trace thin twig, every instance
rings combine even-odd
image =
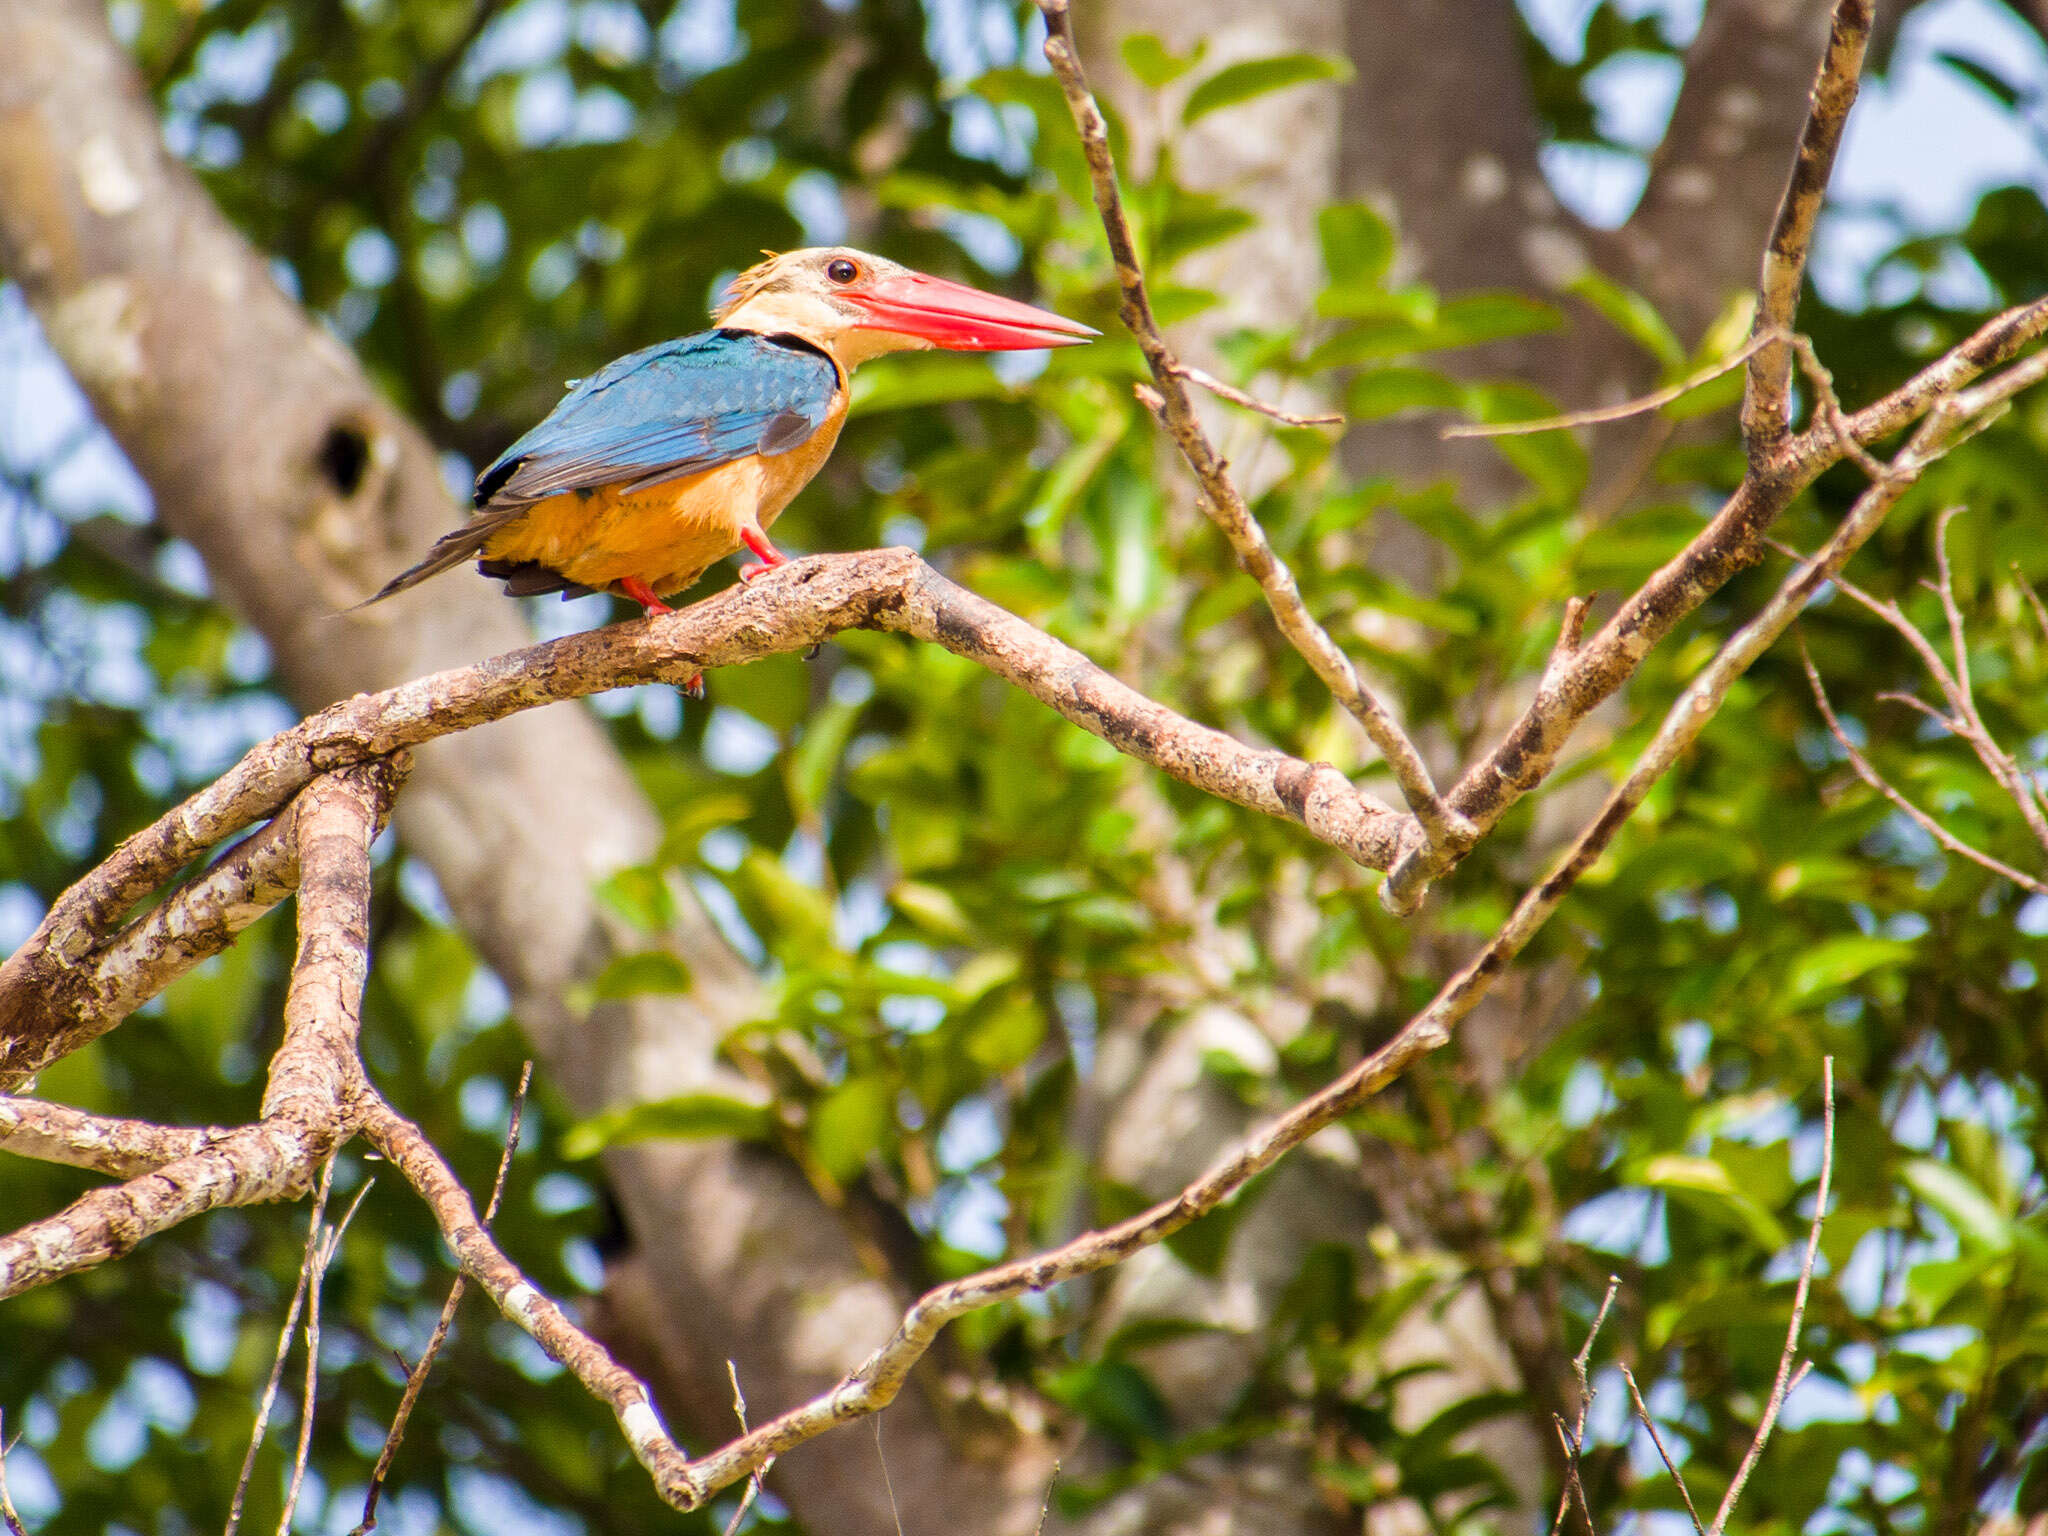
[[[1794,1374],[1800,1332],[1810,1290],[1830,1192],[1834,1150],[1835,1118],[1833,1056],[1823,1057],[1822,1081],[1824,1113],[1822,1159],[1812,1218],[1786,1338],[1772,1390],[1762,1420],[1707,1532],[1707,1536],[1721,1536],[1740,1496],[1772,1432],[1778,1416],[1792,1388],[1805,1376],[1803,1369]]]
[[[29,1536],[13,1503],[7,1480],[5,1462],[13,1447],[5,1438],[4,1417],[0,1417],[0,1522],[4,1522],[8,1536]]]
[[[279,1339],[273,1364],[261,1396],[251,1438],[231,1500],[224,1536],[234,1536],[239,1526],[246,1493],[267,1427],[317,1256],[324,1210],[331,1190],[334,1164],[331,1156],[324,1165],[314,1198],[298,1280]]]
[[[881,1437],[882,1415],[876,1414],[872,1420],[873,1436],[896,1531],[896,1536],[904,1536],[904,1530],[886,1458],[883,1453]]]
[[[1290,569],[1278,557],[1202,427],[1176,358],[1157,323],[1119,188],[1105,120],[1089,86],[1072,29],[1068,0],[1037,0],[1048,27],[1043,52],[1062,89],[1079,134],[1097,209],[1114,263],[1120,291],[1120,314],[1147,360],[1155,387],[1139,392],[1184,457],[1200,485],[1202,507],[1229,542],[1242,568],[1257,581],[1280,631],[1346,710],[1358,720],[1394,775],[1430,847],[1450,855],[1471,847],[1472,829],[1442,799],[1420,754],[1389,710],[1365,684],[1350,659],[1309,612]]]
[[[2048,894],[2048,884],[2019,870],[1963,841],[1884,779],[1848,735],[1832,707],[1818,671],[1802,636],[1799,642],[1803,664],[1816,704],[1835,740],[1856,775],[1930,835],[1942,847],[2035,894]]]
[[[320,1350],[321,1298],[324,1278],[348,1226],[375,1182],[367,1178],[338,1223],[324,1232],[307,1289],[305,1331],[306,1347],[305,1382],[295,1454],[276,1536],[288,1536],[307,1468],[317,1400]]]
[[[458,1270],[424,1352],[417,1363],[407,1368],[399,1356],[406,1378],[403,1392],[372,1474],[366,1495],[362,1519],[349,1536],[366,1536],[377,1524],[377,1509],[383,1487],[405,1433],[408,1421],[438,1354],[448,1334],[468,1281]],[[483,1217],[486,1227],[496,1215],[519,1138],[525,1102],[531,1082],[533,1062],[526,1061],[510,1105],[507,1129],[491,1195]]]
[[[1341,412],[1303,414],[1295,413],[1263,401],[1223,381],[1202,368],[1175,360],[1169,366],[1174,373],[1229,402],[1287,425],[1296,427],[1341,426],[1347,419]]]
[[[1575,1489],[1590,1533],[1593,1529],[1592,1517],[1585,1506],[1584,1493],[1577,1470],[1583,1448],[1586,1422],[1596,1394],[1590,1383],[1589,1368],[1591,1353],[1620,1288],[1620,1277],[1611,1275],[1602,1303],[1579,1351],[1572,1363],[1580,1394],[1580,1403],[1575,1425],[1569,1431],[1561,1417],[1552,1415],[1564,1447],[1566,1462],[1566,1478],[1560,1493],[1559,1505],[1551,1527],[1551,1536],[1557,1536],[1567,1515],[1571,1499]]]
[[[739,1504],[725,1529],[724,1536],[735,1536],[749,1509],[762,1491],[762,1479],[773,1464],[773,1457],[749,1476]],[[734,1361],[727,1359],[728,1373],[733,1390],[735,1414],[743,1434],[749,1429],[746,1403]],[[875,1420],[878,1449],[880,1419]],[[897,1520],[899,1536],[901,1536],[900,1515]],[[886,1480],[887,1470],[885,1461],[883,1468]],[[894,1507],[893,1493],[891,1489],[892,1511]]]
[[[2044,605],[2043,601],[2031,583],[2025,578],[2017,561],[2008,563],[2010,572],[2023,599],[2029,607],[2045,639],[2048,639],[2048,605]]]
[[[1554,1424],[1566,1455],[1565,1493],[1561,1501],[1559,1520],[1553,1527],[1553,1534],[1561,1527],[1563,1514],[1571,1501],[1577,1504],[1589,1536],[1598,1536],[1597,1530],[1579,1472],[1578,1447],[1561,1418],[1553,1416]]]
[[[1614,406],[1594,408],[1525,421],[1502,423],[1463,423],[1445,427],[1440,434],[1443,439],[1492,438],[1545,432],[1613,422],[1662,408],[1744,364],[1764,346],[1787,337],[1777,332],[1755,334],[1743,347],[1677,382],[1651,393]]]
[[[1822,363],[1809,338],[1794,332],[1789,338],[1802,372],[1815,392],[1814,417],[1828,430],[1835,444],[1874,481],[1886,473],[1883,465],[1857,438],[1852,424],[1842,408],[1831,371]]]
[[[1632,1373],[1624,1364],[1620,1369],[1640,1421],[1647,1432],[1676,1486],[1696,1532],[1701,1536],[1706,1536],[1705,1529],[1683,1477],[1665,1445]]]

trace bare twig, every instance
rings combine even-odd
[[[1706,1536],[1706,1532],[1684,1479],[1666,1446],[1631,1371],[1624,1365],[1621,1370],[1639,1420],[1649,1435],[1653,1444],[1675,1484],[1696,1532],[1701,1536]]]
[[[1762,347],[1774,341],[1788,339],[1777,332],[1754,334],[1742,348],[1666,387],[1621,404],[1508,423],[1462,423],[1445,427],[1440,434],[1444,439],[1492,438],[1568,429],[1622,420],[1664,407],[1747,362]]]
[[[1358,720],[1398,781],[1430,847],[1451,853],[1470,848],[1472,830],[1444,803],[1420,755],[1389,710],[1364,683],[1350,659],[1309,612],[1291,572],[1279,558],[1204,431],[1184,383],[1187,376],[1156,321],[1119,190],[1105,122],[1088,84],[1072,29],[1068,0],[1037,0],[1049,28],[1043,51],[1061,87],[1080,136],[1098,212],[1115,266],[1121,296],[1120,313],[1147,360],[1155,388],[1140,394],[1181,452],[1201,487],[1203,508],[1227,538],[1240,564],[1258,583],[1279,629],[1342,706]]]
[[[1762,263],[1755,335],[1773,335],[1773,342],[1751,358],[1742,419],[1753,474],[1769,473],[1790,429],[1791,347],[1775,339],[1792,331],[1813,229],[1854,99],[1874,17],[1873,0],[1837,0],[1830,36],[1814,85],[1809,113]]]
[[[326,1271],[330,1267],[346,1229],[375,1181],[367,1178],[339,1222],[321,1232],[318,1251],[306,1290],[305,1334],[306,1344],[305,1376],[296,1448],[276,1536],[288,1536],[307,1467],[318,1392],[322,1288]]]
[[[1735,1506],[1771,1434],[1787,1396],[1806,1371],[1795,1371],[1801,1326],[1810,1290],[1830,1192],[1834,1150],[1835,1116],[1833,1057],[1823,1057],[1823,1100],[1824,1112],[1822,1158],[1813,1213],[1785,1343],[1765,1413],[1707,1532],[1707,1536],[1722,1536]]]
[[[2009,562],[2008,568],[2021,595],[2034,617],[2044,639],[2048,639],[2048,605],[2044,605],[2043,601],[2033,586],[2024,576],[2017,561]]]
[[[4,1417],[0,1417],[0,1522],[3,1522],[8,1536],[29,1536],[13,1503],[8,1485],[5,1464],[7,1456],[14,1446],[5,1439]]]
[[[232,1497],[224,1536],[234,1536],[240,1524],[245,1496],[267,1428],[300,1314],[316,1263],[325,1206],[332,1187],[333,1161],[331,1156],[323,1167],[315,1195],[297,1282],[280,1335],[273,1364],[259,1401],[251,1438]]]
[[[1610,1276],[1604,1298],[1580,1350],[1572,1363],[1579,1390],[1580,1402],[1575,1425],[1568,1430],[1561,1416],[1552,1415],[1564,1449],[1566,1474],[1557,1509],[1551,1528],[1551,1536],[1556,1536],[1561,1530],[1572,1500],[1576,1495],[1589,1532],[1594,1529],[1577,1466],[1583,1450],[1586,1421],[1596,1394],[1590,1383],[1589,1366],[1592,1350],[1617,1295],[1621,1283],[1618,1276]]]
[[[1960,608],[1955,598],[1946,548],[1947,527],[1961,508],[1949,508],[1937,519],[1935,545],[1938,581],[1929,585],[1941,602],[1950,637],[1953,665],[1892,600],[1881,600],[1845,578],[1835,583],[1840,591],[1892,628],[1911,647],[1950,708],[1946,714],[1910,693],[1887,691],[1876,695],[1882,701],[1895,702],[1919,712],[1968,744],[1986,771],[2015,804],[2035,841],[2048,853],[2048,808],[2044,808],[2036,781],[1994,737],[1978,711],[1970,678],[1966,635]],[[1951,850],[1984,864],[1985,860],[1959,846]],[[1789,554],[1794,552],[1773,541],[1774,546]],[[2007,874],[2026,885],[2026,877]],[[2009,873],[2001,864],[1997,872]]]
[[[1816,427],[1825,427],[1835,444],[1873,480],[1881,478],[1885,472],[1883,465],[1857,438],[1852,424],[1843,411],[1831,372],[1822,363],[1810,340],[1802,334],[1795,333],[1788,338],[1803,372],[1815,394],[1814,416]]]
[[[1802,637],[1800,648],[1805,671],[1817,706],[1835,740],[1856,775],[1917,824],[1942,847],[2036,894],[2048,894],[2048,884],[2019,870],[1963,841],[1884,779],[1848,735],[1832,707],[1818,671]]]
[[[1561,1499],[1558,1519],[1552,1528],[1554,1536],[1561,1530],[1563,1517],[1570,1505],[1575,1503],[1581,1514],[1588,1536],[1598,1536],[1597,1527],[1592,1516],[1579,1471],[1579,1448],[1561,1418],[1554,1418],[1554,1424],[1565,1453],[1566,1463],[1565,1488]]]
[[[1168,365],[1180,377],[1229,402],[1287,425],[1296,427],[1337,426],[1343,425],[1347,417],[1337,412],[1303,414],[1291,412],[1261,400],[1225,382],[1206,370],[1176,360]]]
[[[405,1434],[409,1419],[449,1331],[467,1285],[467,1277],[459,1271],[451,1285],[435,1326],[417,1363],[407,1368],[403,1392],[371,1476],[361,1520],[350,1536],[365,1536],[377,1526],[377,1509],[385,1482]],[[511,1103],[503,1148],[482,1223],[487,1226],[495,1218],[519,1139],[524,1106],[530,1085],[534,1063],[525,1061]]]
[[[773,1464],[772,1457],[749,1477],[739,1503],[725,1529],[724,1536],[735,1536],[750,1508],[762,1491],[762,1479]],[[746,1401],[739,1380],[735,1363],[730,1359],[726,1362],[734,1396],[733,1401],[734,1412],[743,1434],[749,1429]],[[879,1443],[880,1420],[878,1416],[875,1422],[878,1451]],[[889,1488],[891,1507],[895,1507],[893,1488]],[[887,1468],[884,1460],[883,1469],[886,1481]],[[900,1536],[901,1524],[899,1515],[897,1522]]]

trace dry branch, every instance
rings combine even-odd
[[[131,1179],[195,1154],[231,1133],[224,1127],[189,1128],[165,1126],[139,1120],[97,1115],[35,1098],[0,1096],[0,1151],[44,1161],[92,1170],[118,1179]]]
[[[332,1187],[333,1157],[324,1164],[313,1199],[302,1260],[295,1287],[280,1333],[274,1358],[257,1406],[250,1439],[231,1500],[224,1536],[237,1536],[246,1495],[260,1448],[266,1435],[294,1335],[316,1261],[325,1209]]]
[[[1874,17],[1873,0],[1838,0],[1832,19],[1829,41],[1818,71],[1804,128],[1762,264],[1755,328],[1758,335],[1791,332],[1815,224],[1858,85]],[[1751,358],[1742,417],[1752,474],[1770,474],[1790,428],[1792,350],[1787,342],[1772,342]]]
[[[843,630],[865,628],[909,634],[974,660],[1130,755],[1219,798],[1303,825],[1314,836],[1367,868],[1386,869],[1416,835],[1412,821],[1356,789],[1336,768],[1245,745],[1155,704],[1059,641],[943,577],[909,550],[883,550],[803,559],[663,619],[608,626],[340,702],[253,748],[220,779],[124,842],[109,859],[60,896],[30,939],[0,969],[0,1090],[13,1085],[58,1055],[38,998],[95,954],[92,936],[206,849],[276,811],[316,776],[530,708],[640,683],[679,684],[699,671],[809,648]]]
[[[1939,846],[2035,894],[2048,894],[2048,884],[2015,868],[1963,841],[1882,777],[1871,762],[1848,735],[1830,702],[1820,675],[1802,639],[1800,656],[1817,706],[1839,748],[1858,777],[1929,834]]]
[[[1178,447],[1200,485],[1202,507],[1226,537],[1241,567],[1256,580],[1281,632],[1338,701],[1361,724],[1395,776],[1429,844],[1449,857],[1466,851],[1477,836],[1442,799],[1419,753],[1391,713],[1364,683],[1350,659],[1308,611],[1292,573],[1278,557],[1204,430],[1184,381],[1191,375],[1169,346],[1154,316],[1136,246],[1123,206],[1105,120],[1089,88],[1072,29],[1068,0],[1037,0],[1049,28],[1043,51],[1069,105],[1089,170],[1094,199],[1108,240],[1120,291],[1120,315],[1146,358],[1155,388],[1141,396]]]
[[[322,1163],[349,1133],[364,1081],[355,1045],[361,994],[367,967],[369,843],[405,766],[386,760],[325,775],[307,793],[296,824],[302,879],[299,907],[300,946],[285,1010],[285,1039],[272,1060],[260,1121],[224,1132],[187,1153],[123,1183],[90,1192],[56,1214],[0,1238],[0,1298],[124,1255],[144,1238],[215,1207],[304,1196]]]
[[[409,1369],[400,1400],[372,1473],[361,1519],[350,1536],[365,1536],[377,1526],[377,1509],[386,1479],[405,1434],[407,1424],[450,1328],[466,1288],[467,1275],[457,1273],[431,1335],[418,1361]],[[512,1100],[504,1146],[482,1224],[486,1227],[495,1218],[518,1143],[526,1098],[531,1082],[533,1063],[525,1062]]]

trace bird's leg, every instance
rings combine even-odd
[[[621,593],[642,607],[647,617],[671,614],[676,611],[660,599],[643,579],[635,576],[620,578],[616,585]]]
[[[758,557],[758,562],[742,563],[737,574],[744,583],[750,581],[765,571],[786,563],[787,559],[768,539],[764,532],[753,529],[744,529],[741,534],[742,540],[746,547]]]
[[[641,605],[647,617],[672,614],[676,610],[658,598],[642,578],[630,576],[620,579],[616,584],[619,590],[631,600]],[[693,700],[702,700],[705,696],[705,689],[701,672],[687,679],[679,686],[684,695]]]

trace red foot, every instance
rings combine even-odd
[[[742,532],[743,543],[758,558],[759,564],[748,563],[741,566],[738,574],[742,581],[750,581],[764,571],[787,563],[787,559],[768,539],[763,532],[749,529]]]
[[[672,614],[675,610],[657,597],[645,581],[637,577],[624,577],[616,583],[617,588],[626,596],[643,607],[644,613],[648,616]]]
[[[688,698],[694,701],[700,701],[705,698],[706,692],[703,677],[701,673],[688,679],[679,685],[680,691]]]

